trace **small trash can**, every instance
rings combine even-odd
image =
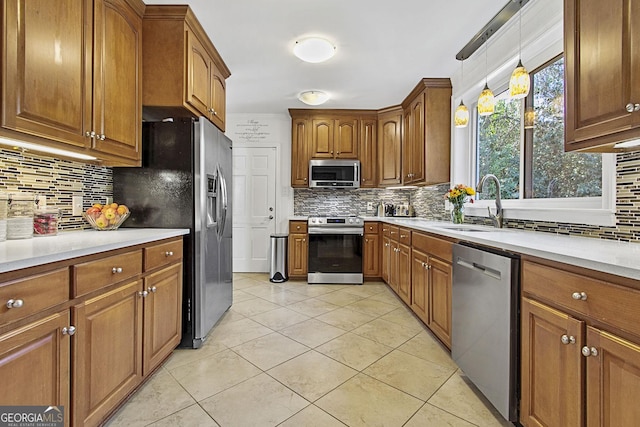
[[[288,234],[284,233],[285,234],[274,234],[270,236],[270,281],[276,283],[284,282],[288,280],[287,271],[287,256]]]

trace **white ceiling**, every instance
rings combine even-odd
[[[324,90],[331,94],[332,99],[318,108],[376,109],[399,104],[422,77],[451,77],[461,66],[454,56],[505,4],[507,0],[272,0],[190,0],[185,2],[190,5],[232,73],[227,82],[227,113],[286,113],[288,108],[311,108],[297,100],[298,93],[307,90]],[[312,35],[323,36],[336,44],[338,50],[333,58],[323,64],[310,64],[301,61],[290,53],[295,40]],[[177,4],[179,0],[147,0],[146,4]]]

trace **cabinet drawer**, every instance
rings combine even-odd
[[[387,224],[383,224],[383,236],[391,239],[396,241],[398,240],[399,232],[399,228],[400,227]]]
[[[365,222],[364,229],[364,234],[378,234],[379,232],[379,225],[381,225],[377,222]]]
[[[289,233],[307,233],[307,222],[303,221],[290,221],[289,229]]]
[[[450,263],[452,262],[452,243],[448,241],[427,235],[422,233],[414,232],[412,238],[413,247],[423,252],[428,253]]]
[[[83,295],[108,285],[119,282],[128,278],[138,275],[142,272],[142,250],[134,251],[107,257],[103,259],[87,262],[73,266],[74,284],[74,296]]]
[[[23,318],[59,304],[69,300],[69,273],[68,268],[62,268],[57,270],[12,281],[0,284],[0,324],[6,323]],[[12,308],[8,308],[7,304],[10,300],[14,300]]]
[[[182,240],[175,241],[159,244],[144,248],[144,270],[148,271],[156,268],[182,259],[183,253],[183,244]]]
[[[522,261],[522,291],[548,302],[553,305],[564,307],[589,317],[599,322],[605,323],[640,336],[640,325],[637,314],[640,307],[640,291],[630,288],[572,273],[527,261]],[[578,298],[586,296],[585,300],[573,298]]]
[[[399,228],[398,241],[406,245],[411,245],[412,236],[412,232],[410,229],[404,228]]]

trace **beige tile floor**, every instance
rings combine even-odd
[[[267,274],[235,274],[234,281],[234,304],[212,331],[204,346],[199,350],[177,349],[167,361],[106,424],[110,427],[127,426],[231,426],[248,427],[289,426],[293,427],[370,426],[508,426],[467,380],[438,341],[384,283],[371,282],[360,285],[308,285],[304,282],[289,281],[281,284],[270,284]]]

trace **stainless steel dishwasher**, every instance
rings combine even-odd
[[[452,357],[464,373],[479,389],[505,419],[513,422],[518,421],[519,370],[519,256],[485,247],[462,243],[454,245],[453,252],[452,323]]]

